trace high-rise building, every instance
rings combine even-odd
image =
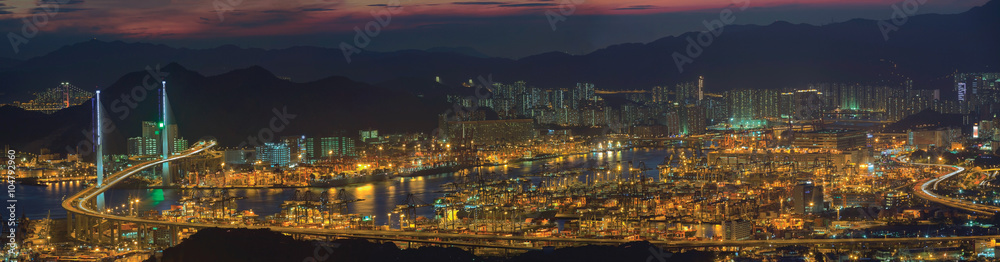
[[[138,137],[133,137],[127,139],[127,154],[131,156],[148,155],[158,155],[159,150],[159,146],[158,139],[154,138]]]
[[[698,101],[702,101],[704,98],[704,76],[699,76],[699,78],[697,82],[697,97]]]
[[[360,142],[367,143],[379,142],[379,137],[378,130],[376,129],[371,129],[367,130],[363,130],[359,131],[360,141]]]
[[[303,135],[299,136],[289,136],[281,137],[280,142],[285,144],[289,148],[290,160],[291,163],[299,163],[304,162],[308,160],[306,152],[306,137]]]
[[[706,130],[706,119],[705,108],[702,106],[693,104],[689,104],[681,107],[681,117],[683,120],[681,133],[687,135],[695,135],[704,133]]]
[[[142,133],[142,137],[158,137],[159,135],[161,126],[158,122],[148,121],[143,121],[141,124]]]
[[[176,152],[181,152],[187,149],[189,145],[187,140],[183,138],[177,138],[173,140],[172,146],[174,154],[178,153]]]
[[[355,142],[353,138],[340,136],[341,137],[325,137],[319,138],[319,146],[314,148],[319,151],[313,153],[321,158],[334,157],[347,157],[356,156],[355,146]]]
[[[702,100],[702,106],[704,106],[706,111],[706,116],[710,125],[715,125],[729,122],[730,116],[730,108],[726,101],[722,96],[714,95],[706,95],[704,100]]]
[[[577,83],[571,94],[571,108],[576,109],[581,107],[583,101],[592,101],[596,99],[595,90],[594,84],[588,83]]]
[[[680,114],[678,111],[669,111],[664,113],[664,124],[667,128],[667,135],[677,135],[681,133],[682,128],[682,124]]]
[[[954,76],[954,87],[953,91],[957,96],[957,100],[963,105],[959,112],[964,114],[970,111],[981,113],[985,110],[987,114],[996,113],[991,107],[983,107],[988,105],[997,104],[1000,99],[1000,73],[956,73]]]
[[[290,164],[291,156],[289,147],[284,143],[264,143],[263,145],[256,147],[256,151],[257,159],[273,167],[286,167]]]
[[[748,220],[732,220],[723,222],[724,238],[726,240],[744,240],[748,239],[752,236],[753,230],[753,222]]]
[[[305,156],[307,160],[315,160],[320,155],[316,153],[317,151],[318,145],[315,143],[315,139],[310,137],[308,137],[304,139],[305,151]]]
[[[158,138],[163,130],[164,126],[162,123],[150,121],[144,121],[141,123],[142,129],[142,137],[153,138]],[[171,124],[167,126],[168,130],[172,137],[176,137],[177,131],[177,124]]]
[[[747,89],[735,90],[727,92],[725,96],[729,101],[731,117],[730,117],[732,122],[754,119],[753,108],[754,94],[753,90]]]
[[[793,195],[792,193],[794,208],[794,212],[798,214],[812,214],[825,211],[823,199],[824,199],[823,186],[814,184],[812,181],[800,181],[793,189]]]
[[[996,128],[997,130],[995,121],[991,120],[982,120],[978,126],[978,137],[984,140],[988,141],[992,141],[999,138],[994,135]]]
[[[886,115],[886,120],[893,122],[898,121],[912,114],[917,113],[909,108],[908,94],[912,90],[891,89],[887,102]]]
[[[512,114],[515,116],[520,115],[524,115],[529,107],[530,108],[528,100],[531,100],[527,97],[529,96],[526,81],[518,81],[513,84],[512,89],[512,93],[514,113]]]
[[[573,121],[571,125],[588,126],[592,127],[604,125],[608,123],[606,119],[607,119],[605,114],[606,108],[602,107],[594,106],[587,106],[578,110],[572,110],[570,113],[570,117],[572,117]]]
[[[658,104],[662,104],[666,103],[670,101],[669,97],[670,89],[667,87],[660,86],[656,86],[652,88],[651,93],[652,102]]]
[[[519,93],[518,97],[516,110],[519,115],[526,115],[529,109],[533,108],[533,100],[530,92]]]
[[[141,125],[142,133],[142,137],[133,137],[127,139],[127,154],[132,156],[141,155],[158,155],[162,153],[161,133],[164,127],[160,122],[144,121]],[[170,140],[171,152],[176,153],[187,149],[188,145],[187,140],[178,136],[177,128],[176,124],[171,124],[166,126]]]
[[[791,114],[790,118],[797,120],[811,120],[820,118],[825,106],[823,103],[824,99],[821,97],[825,94],[814,89],[809,89],[805,90],[797,90],[793,92],[791,108],[787,109],[789,111],[781,111],[780,113],[786,113]],[[778,110],[786,110],[785,108],[781,108]]]
[[[675,102],[682,104],[688,104],[697,103],[701,101],[703,97],[702,86],[698,84],[702,81],[698,81],[694,82],[686,82],[675,85]]]
[[[756,115],[756,119],[773,120],[780,118],[781,114],[779,106],[779,96],[780,92],[776,90],[758,90],[758,94],[754,104],[754,114]]]
[[[884,209],[888,209],[896,207],[902,206],[909,197],[909,194],[902,192],[888,192],[884,193],[882,206]]]
[[[907,107],[908,112],[911,112],[907,115],[917,113],[933,106],[935,101],[940,99],[940,94],[939,90],[911,90],[907,97],[908,102]]]
[[[729,106],[731,116],[728,122],[733,126],[739,128],[746,128],[759,126],[767,120],[776,120],[781,117],[780,100],[780,92],[773,90],[739,89],[726,92],[725,96]]]
[[[529,88],[528,107],[530,109],[532,109],[540,107],[544,107],[547,103],[546,90],[538,88],[533,87]]]
[[[783,92],[779,94],[779,104],[778,106],[781,113],[781,118],[786,119],[790,119],[794,117],[795,107],[795,92]]]
[[[552,90],[551,98],[551,102],[552,108],[557,109],[561,109],[568,106],[569,105],[565,102],[567,95],[567,91],[564,89],[555,89],[557,90]]]
[[[609,127],[609,131],[617,133],[623,131],[625,123],[621,116],[621,110],[616,110],[615,108],[605,107],[603,111],[603,115],[604,115],[603,119],[605,126]]]

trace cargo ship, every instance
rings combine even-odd
[[[384,173],[379,173],[367,175],[360,175],[354,176],[348,175],[344,176],[340,176],[330,179],[316,179],[309,182],[309,187],[337,187],[363,183],[376,182],[388,180],[392,174],[383,172]]]

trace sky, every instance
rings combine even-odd
[[[0,49],[0,57],[24,59],[44,54],[61,46],[93,39],[108,41],[145,42],[192,48],[207,48],[228,44],[244,47],[283,48],[300,45],[338,47],[344,44],[358,46],[356,27],[368,38],[363,50],[386,51],[440,47],[467,47],[489,56],[516,58],[552,51],[580,54],[621,43],[643,43],[686,32],[704,30],[703,21],[718,19],[721,10],[734,9],[735,24],[768,24],[778,21],[819,25],[859,18],[882,20],[889,18],[898,0],[532,0],[498,0],[482,1],[460,0],[190,0],[0,0],[0,33],[6,33],[7,39]],[[959,14],[988,0],[935,0],[919,5],[917,13]]]

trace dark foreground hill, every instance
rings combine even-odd
[[[615,246],[587,246],[557,249],[548,251],[532,251],[509,258],[495,257],[480,257],[460,248],[425,247],[412,249],[401,249],[391,242],[381,244],[362,240],[336,240],[329,242],[296,240],[289,236],[267,230],[206,228],[201,230],[176,246],[164,250],[161,261],[166,262],[201,261],[232,262],[279,262],[326,261],[349,262],[392,262],[396,261],[459,262],[485,261],[538,262],[657,261],[663,262],[672,261],[698,262],[715,260],[711,252],[690,251],[682,253],[674,253],[664,252],[646,242],[633,242]],[[156,261],[153,257],[146,261]]]

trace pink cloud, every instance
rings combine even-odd
[[[383,10],[387,8],[371,2],[318,0],[242,0],[241,4],[230,6],[227,1],[235,2],[240,0],[196,1],[192,0],[154,1],[82,1],[72,6],[78,10],[56,14],[42,31],[68,31],[107,35],[115,35],[126,38],[203,38],[225,36],[251,36],[282,35],[329,32],[348,32],[373,20],[369,12]],[[562,0],[542,1],[538,0],[456,1],[431,0],[427,1],[401,1],[402,12],[393,15],[391,29],[402,29],[433,24],[433,17],[493,17],[536,14],[543,17],[546,10],[558,11],[562,8],[573,9],[573,15],[634,15],[699,11],[712,12],[733,5],[733,0],[679,0],[673,1],[651,0]],[[899,0],[826,0],[814,1],[792,0],[748,0],[753,8],[784,6],[823,7],[852,7],[889,6]],[[35,6],[14,6],[12,14],[0,14],[1,19],[18,19],[29,14],[16,10],[27,10]],[[420,17],[419,22],[405,22],[407,17]],[[582,2],[572,6],[559,5],[572,1]],[[223,8],[217,11],[220,2]]]

